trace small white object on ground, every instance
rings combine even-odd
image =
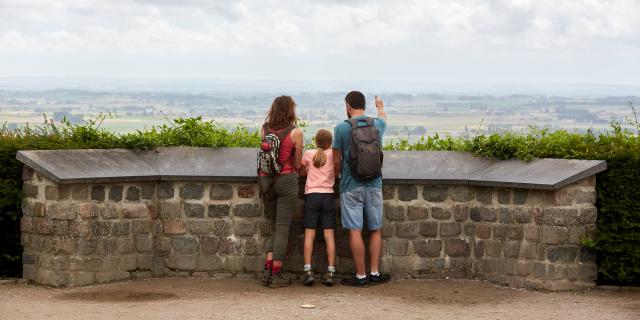
[[[315,305],[308,304],[304,304],[300,307],[305,308],[311,309],[309,308],[315,308]]]

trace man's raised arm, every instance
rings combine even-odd
[[[384,110],[384,104],[382,100],[379,96],[375,96],[375,105],[377,110],[378,116],[378,117],[384,119],[386,122],[387,118],[386,113]]]

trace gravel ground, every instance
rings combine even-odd
[[[287,318],[328,319],[458,319],[640,319],[640,291],[616,291],[596,290],[580,292],[547,293],[503,288],[479,281],[461,280],[401,280],[374,287],[358,288],[338,286],[328,288],[318,283],[310,288],[297,283],[290,288],[270,289],[261,287],[257,280],[193,278],[162,278],[77,288],[56,289],[25,284],[0,284],[0,319],[220,319],[229,318],[236,319]]]

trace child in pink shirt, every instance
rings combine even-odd
[[[301,176],[307,175],[305,190],[305,199],[303,225],[305,229],[304,242],[304,272],[303,281],[305,285],[312,285],[315,280],[311,265],[311,260],[316,229],[320,227],[323,231],[327,249],[328,263],[328,269],[321,279],[322,283],[328,286],[333,285],[335,270],[335,247],[334,232],[336,220],[334,189],[333,189],[335,178],[332,149],[332,132],[322,129],[316,133],[315,142],[317,149],[307,151],[303,154],[302,161],[303,166],[300,171]]]

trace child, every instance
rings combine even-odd
[[[305,190],[305,199],[303,225],[305,229],[304,240],[304,272],[303,281],[305,285],[311,286],[315,280],[311,265],[311,260],[315,235],[318,225],[324,232],[324,237],[326,244],[328,260],[328,269],[321,279],[322,283],[328,286],[333,286],[335,270],[335,249],[334,230],[336,221],[334,192],[333,188],[335,179],[332,149],[332,132],[322,129],[316,133],[315,142],[318,149],[306,151],[302,158],[302,167],[300,171],[301,176],[307,175]]]

